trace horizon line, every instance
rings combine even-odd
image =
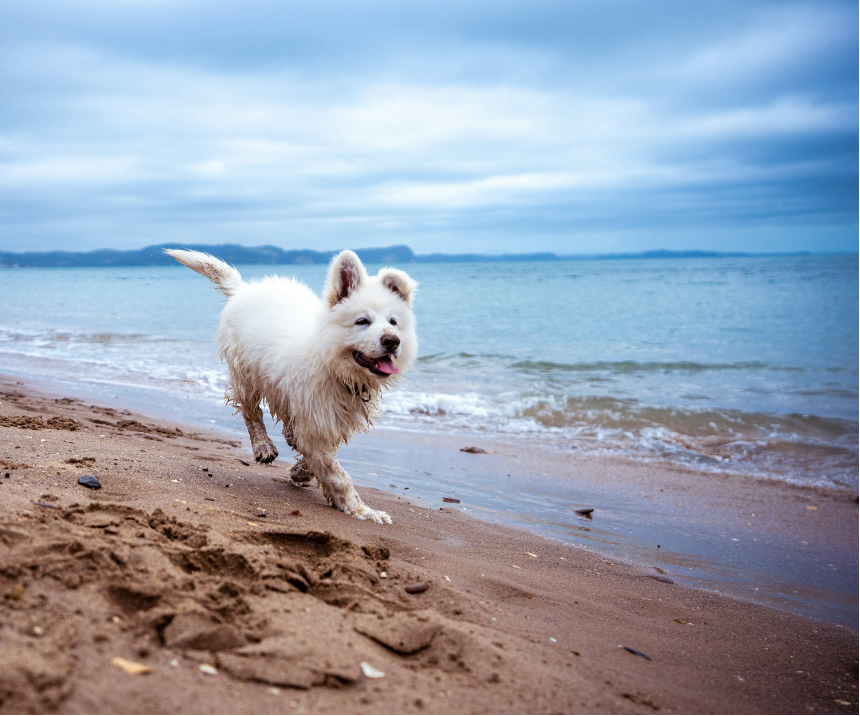
[[[0,250],[0,268],[55,268],[172,265],[173,261],[162,252],[166,248],[186,248],[210,253],[236,265],[249,264],[287,265],[328,263],[340,250],[286,249],[273,245],[246,246],[241,244],[195,244],[179,242],[171,242],[134,249],[118,249],[104,248],[85,251],[73,251],[60,249],[17,252]],[[490,254],[477,252],[461,253],[449,253],[439,252],[416,254],[406,243],[388,246],[353,249],[365,263],[453,263],[507,261],[568,261],[644,259],[793,257],[808,256],[858,256],[858,251],[816,251],[756,252],[722,251],[706,249],[651,249],[634,252],[621,252],[562,254],[548,251],[544,252]]]

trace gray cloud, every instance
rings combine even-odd
[[[658,247],[766,250],[855,250],[857,225],[857,6],[848,2],[774,3],[603,2],[452,3],[101,2],[59,2],[4,2],[0,15],[0,249],[131,247],[160,241],[268,243],[322,248],[406,242],[419,251],[634,250]]]

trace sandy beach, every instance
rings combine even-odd
[[[679,584],[650,563],[620,562],[537,534],[474,519],[450,502],[407,499],[407,495],[360,488],[364,501],[393,515],[394,525],[382,526],[351,519],[326,505],[319,490],[286,486],[287,455],[266,468],[253,463],[246,445],[227,436],[65,396],[44,394],[10,377],[0,380],[0,592],[0,711],[35,713],[280,713],[857,713],[857,631]],[[785,540],[856,542],[856,502],[849,495],[819,494],[811,511],[808,496],[779,487],[786,499],[733,493],[714,485],[697,495],[697,520],[747,501],[768,513],[770,532]],[[606,468],[604,485],[657,494],[671,484],[682,491],[681,476],[653,468],[662,483],[653,490],[623,466]],[[553,471],[546,456],[520,463],[521,480]],[[464,459],[452,442],[435,441],[436,461]],[[83,474],[95,475],[103,487],[91,491],[77,482]],[[829,520],[800,522],[812,513],[828,513]]]

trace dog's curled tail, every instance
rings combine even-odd
[[[196,251],[173,249],[167,249],[163,251],[185,266],[206,277],[216,284],[216,290],[228,297],[232,296],[242,283],[241,276],[237,270],[224,262],[208,254]]]

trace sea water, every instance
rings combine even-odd
[[[740,473],[803,485],[858,488],[858,256],[821,256],[421,264],[402,266],[421,284],[414,303],[421,351],[417,364],[400,389],[385,396],[380,424],[392,429],[524,438],[577,454],[620,454],[636,460],[669,460],[706,470]],[[0,371],[59,383],[75,381],[112,393],[134,394],[137,404],[190,421],[242,428],[222,402],[227,379],[213,340],[222,300],[206,279],[179,267],[0,269]],[[248,281],[274,273],[295,276],[319,292],[326,266],[238,266]]]

